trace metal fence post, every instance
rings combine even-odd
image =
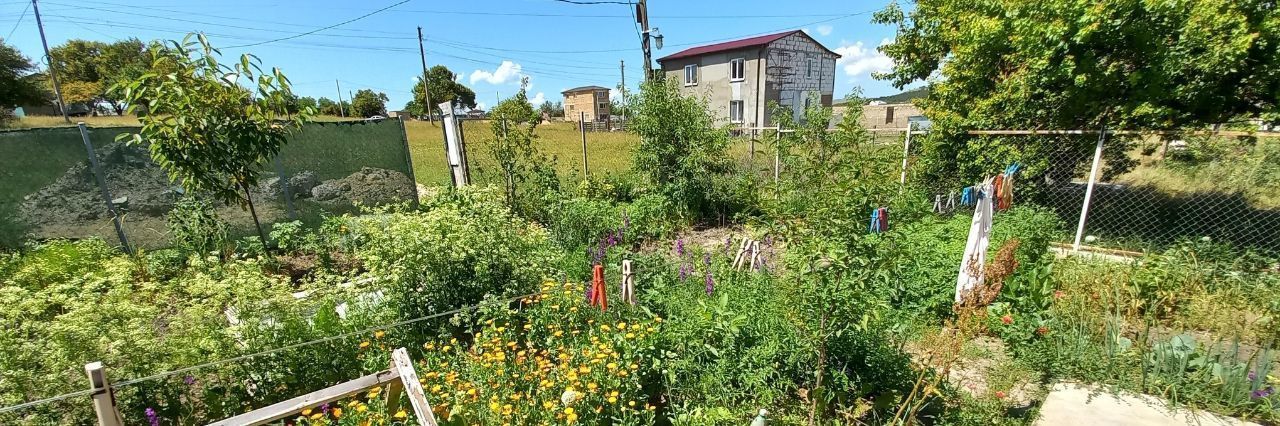
[[[1082,239],[1092,197],[1098,176],[1105,137],[1107,132],[1104,126],[1099,133],[1099,137],[1096,145],[1091,169],[1082,206],[1073,245],[1073,251],[1080,251]]]
[[[297,220],[297,216],[288,177],[284,169],[280,160],[281,154],[277,154],[273,159],[273,163],[281,189],[281,193],[285,200],[286,209],[288,218],[292,220]]]
[[[775,185],[779,182],[780,160],[780,155],[781,151],[780,147],[782,130],[780,126],[776,126],[775,129],[775,157],[773,174],[773,178]]]
[[[124,423],[116,405],[116,400],[105,373],[105,369],[101,362],[93,362],[85,365],[85,370],[90,382],[92,392],[90,395],[93,401],[94,410],[100,426],[122,426]]]
[[[908,162],[910,145],[912,133],[912,123],[908,122],[906,133],[904,140],[904,152],[902,162],[900,180],[900,186],[899,193],[901,194],[905,188],[905,184],[907,173]]]
[[[419,207],[420,203],[417,185],[416,174],[414,170],[411,150],[408,142],[407,129],[404,116],[399,114],[397,117],[401,130],[402,142],[407,163],[408,170],[414,187],[412,201],[415,209]],[[428,107],[428,115],[430,111]]]
[[[126,234],[123,228],[120,216],[115,206],[106,183],[106,179],[98,161],[96,154],[89,137],[85,122],[79,122],[78,127],[90,161],[90,165],[98,185],[105,204],[112,218],[113,224],[120,242],[124,251],[129,254],[133,253]]]
[[[587,145],[586,133],[585,112],[580,112],[580,120],[579,122],[581,130],[581,135],[583,151],[583,176],[584,180],[588,180],[588,174]]]

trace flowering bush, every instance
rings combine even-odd
[[[654,370],[654,342],[663,319],[626,307],[618,307],[602,312],[586,304],[578,285],[549,282],[543,284],[539,295],[523,299],[519,311],[502,308],[485,310],[481,329],[473,335],[470,343],[453,338],[423,345],[425,352],[418,368],[424,388],[437,418],[443,424],[499,424],[574,423],[653,424],[654,408],[647,390]]]

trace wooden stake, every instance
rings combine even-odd
[[[84,366],[91,385],[94,410],[100,426],[122,426],[124,423],[116,405],[115,397],[105,373],[105,369],[101,362],[92,362]]]
[[[397,371],[401,379],[398,386],[403,390],[407,397],[421,426],[437,426],[437,422],[417,376],[411,360],[405,348],[399,348],[393,351],[391,369]],[[390,393],[387,401],[391,401]]]

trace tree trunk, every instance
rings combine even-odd
[[[244,192],[247,203],[259,237],[265,251],[269,250],[268,241],[258,217],[255,207],[253,203],[249,186],[245,183],[241,182],[241,186]]]

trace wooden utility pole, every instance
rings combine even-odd
[[[335,83],[337,90],[339,100],[338,105],[340,112],[340,116],[345,118],[346,114],[343,107],[343,103],[339,81],[335,79]]]
[[[50,54],[40,12],[38,8],[37,0],[32,0],[32,6],[37,23],[45,55],[47,59],[49,72],[52,84],[60,111],[65,123],[71,123],[68,116],[67,107],[61,93],[55,65],[55,61]]]
[[[428,70],[425,58],[425,51],[423,43],[422,27],[417,27],[421,61],[422,70],[423,74],[422,78],[423,88],[423,93],[425,101],[423,105],[423,109],[427,115],[430,122],[434,123],[432,116],[430,107],[432,104],[430,97],[428,83]]]
[[[644,67],[643,65],[644,75],[641,81],[647,81],[651,78],[652,70],[652,65],[650,44],[649,23],[647,8],[647,4],[646,0],[639,0],[636,6],[636,17],[641,27],[642,33],[642,37],[641,41],[644,59]]]

